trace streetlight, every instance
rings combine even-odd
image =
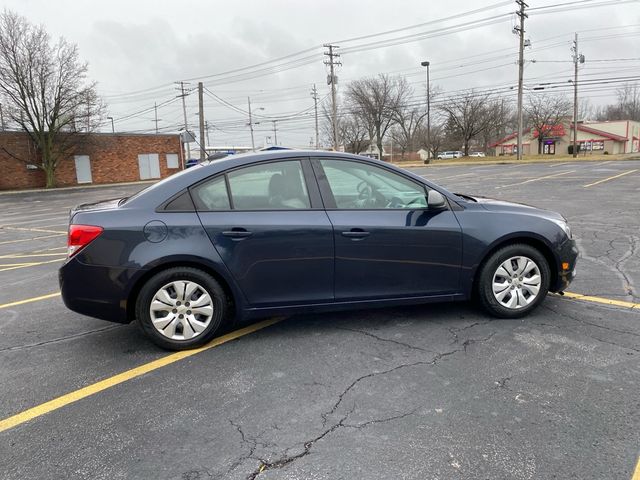
[[[112,129],[112,133],[115,133],[114,122],[114,118],[109,116],[109,117],[106,118],[111,121]]]
[[[427,96],[427,161],[429,164],[431,152],[430,143],[430,89],[429,70],[430,62],[428,61],[421,62],[421,66],[426,67],[426,74]]]

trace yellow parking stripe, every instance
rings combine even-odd
[[[631,480],[640,480],[640,458],[639,458],[637,463],[632,477]]]
[[[55,234],[47,235],[43,236],[35,237],[24,239],[20,239],[5,241],[0,242],[0,245],[16,243],[30,241],[34,241],[44,239],[48,239],[54,237],[65,235],[66,237],[67,233],[57,233]]]
[[[262,321],[217,338],[202,347],[191,350],[176,352],[95,383],[66,394],[7,418],[0,421],[0,432],[2,432],[90,396],[120,384],[199,353],[260,330],[282,321],[285,317],[279,317]]]
[[[51,298],[59,296],[61,292],[52,293],[40,296],[12,302],[3,304],[0,304],[0,309],[8,308],[20,305],[34,302]]]
[[[582,186],[586,188],[593,186],[612,180],[638,171],[638,169],[633,169],[635,170],[630,170],[617,175],[612,176],[592,183]]]
[[[592,302],[597,303],[614,306],[622,307],[632,309],[640,309],[640,303],[636,303],[593,296],[584,295],[568,292],[564,292],[564,296],[568,298],[584,301]]]
[[[16,227],[9,225],[3,225],[5,226],[0,226],[0,230],[26,231],[32,232],[45,233],[49,233],[66,234],[68,233],[63,231],[57,230],[53,230],[41,228]]]
[[[32,262],[20,264],[8,264],[4,265],[0,264],[0,273],[5,271],[18,269],[31,267],[63,261],[67,257],[61,257],[55,259],[46,261],[38,262]]]
[[[64,258],[67,255],[63,252],[56,253],[52,252],[50,253],[38,253],[26,254],[22,253],[18,254],[0,255],[0,259],[18,259],[22,258],[43,257],[48,257],[55,256]],[[64,248],[66,247],[61,247]]]
[[[521,182],[500,186],[496,186],[495,189],[506,188],[506,187],[517,186],[526,184],[542,180],[549,179],[566,175],[570,173],[574,173],[576,170],[572,170],[549,175],[529,179]]]

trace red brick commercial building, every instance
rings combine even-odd
[[[640,122],[629,120],[619,121],[587,122],[578,122],[577,129],[577,144],[582,155],[597,154],[610,154],[635,153],[640,151]],[[542,155],[565,155],[569,153],[569,148],[572,144],[572,133],[573,125],[571,121],[566,121],[552,127],[542,140]],[[489,146],[495,149],[497,155],[515,155],[517,151],[517,133],[514,133]],[[523,132],[523,155],[538,155],[538,132],[534,129],[528,129]]]
[[[103,184],[164,178],[182,169],[183,163],[181,143],[179,135],[96,133],[88,137],[76,147],[74,152],[59,162],[55,175],[57,187],[90,184]],[[0,132],[0,190],[38,188],[45,187],[45,173],[34,165],[41,162],[35,146],[25,132]]]

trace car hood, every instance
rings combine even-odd
[[[491,211],[520,213],[536,215],[553,220],[567,220],[559,213],[554,211],[543,209],[529,205],[520,203],[512,202],[486,197],[463,194],[462,197],[473,200],[479,204],[485,209]]]

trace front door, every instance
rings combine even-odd
[[[544,141],[543,149],[543,153],[546,154],[555,155],[555,148],[556,144],[555,141],[547,140]]]
[[[333,301],[333,275],[334,259],[333,230],[325,211],[321,207],[319,194],[307,159],[293,159],[246,166],[216,177],[195,187],[191,191],[202,223],[215,247],[249,302],[254,307]]]
[[[313,163],[329,218],[334,227],[335,257],[335,298],[339,300],[405,297],[458,293],[462,250],[461,227],[450,209],[429,209],[426,199],[426,191],[423,185],[388,169],[353,160],[314,159]]]

